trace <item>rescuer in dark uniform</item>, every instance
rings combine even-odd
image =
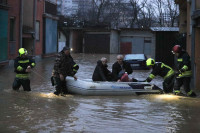
[[[56,91],[54,93],[55,95],[59,95],[61,93],[66,94],[68,93],[66,83],[66,77],[68,76],[72,76],[76,81],[77,77],[75,75],[79,68],[79,67],[74,61],[71,55],[70,54],[70,49],[68,47],[64,47],[62,51],[58,53],[58,54],[55,61],[54,68],[52,75],[51,80],[53,80],[52,85],[55,85],[56,87]]]
[[[13,83],[13,90],[19,90],[19,89],[22,84],[24,91],[31,91],[30,84],[29,73],[30,73],[32,68],[35,67],[35,61],[26,55],[28,54],[26,49],[24,48],[20,48],[19,51],[19,55],[14,61],[14,71],[16,72],[16,76]]]
[[[167,93],[171,93],[173,92],[173,88],[174,82],[175,74],[174,70],[170,67],[161,62],[155,62],[155,60],[151,58],[149,58],[148,60],[147,58],[146,65],[147,66],[151,68],[152,68],[152,72],[151,73],[145,81],[147,82],[151,82],[151,80],[155,78],[155,76],[159,75],[160,76],[164,78],[163,87],[164,92]]]
[[[177,66],[176,66],[178,73],[177,71],[177,76],[175,82],[174,89],[174,93],[177,95],[181,95],[180,87],[183,85],[184,87],[185,93],[186,91],[187,96],[194,97],[197,95],[190,89],[190,82],[192,74],[191,67],[190,57],[186,51],[184,51],[180,45],[175,45],[172,50],[172,52],[177,58],[177,64],[176,62]]]

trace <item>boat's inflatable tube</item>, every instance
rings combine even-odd
[[[92,80],[88,79],[80,79],[74,80],[74,78],[70,77],[68,77],[66,78],[68,91],[70,94],[85,95],[98,96],[111,95],[109,96],[117,95],[121,96],[126,95],[145,94],[157,94],[162,93],[162,90],[158,87],[155,85],[150,84],[146,82],[93,82]]]

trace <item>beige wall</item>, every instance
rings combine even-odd
[[[200,89],[200,85],[199,81],[200,77],[200,51],[199,53],[200,49],[200,28],[196,28],[195,31],[196,29],[195,36],[195,58],[196,72],[196,87],[199,91]]]
[[[111,54],[115,54],[119,53],[119,36],[118,31],[112,30],[111,29],[110,40],[110,52]]]
[[[194,63],[195,67],[195,89],[200,90],[200,81],[199,83],[200,75],[200,51],[199,53],[200,49],[200,28],[195,28],[195,65]],[[191,36],[192,32],[191,34],[192,29],[190,28],[192,28],[191,23],[191,16],[190,5],[187,1],[187,9],[184,10],[187,10],[187,51],[191,56],[191,45],[192,39],[191,41]],[[199,10],[200,8],[200,0],[196,0],[196,10]],[[180,21],[185,21],[184,20],[184,17],[185,15],[181,13],[181,10],[180,12]],[[182,22],[180,22],[181,25]],[[179,4],[181,3],[176,3]],[[183,12],[184,14],[184,11]],[[184,31],[184,28],[183,29]]]
[[[187,31],[187,10],[181,9],[180,8],[180,12],[179,21],[180,21],[179,28],[179,32],[182,33],[186,33]]]

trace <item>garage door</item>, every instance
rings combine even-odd
[[[108,34],[85,34],[84,40],[85,38],[84,48],[84,52],[87,53],[100,53],[109,54],[110,52],[110,35]]]
[[[128,48],[129,50],[129,51],[125,53],[140,54],[151,55],[151,45],[152,47],[151,43],[152,45],[151,40],[153,38],[149,37],[122,37],[121,40],[121,44],[126,44],[131,43],[131,46],[123,45],[123,48],[121,45],[120,50],[121,51],[127,51]]]

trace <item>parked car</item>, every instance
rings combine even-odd
[[[125,54],[124,61],[130,63],[131,66],[133,70],[148,70],[150,69],[146,66],[146,62],[147,58],[144,54],[127,54],[126,56]]]

